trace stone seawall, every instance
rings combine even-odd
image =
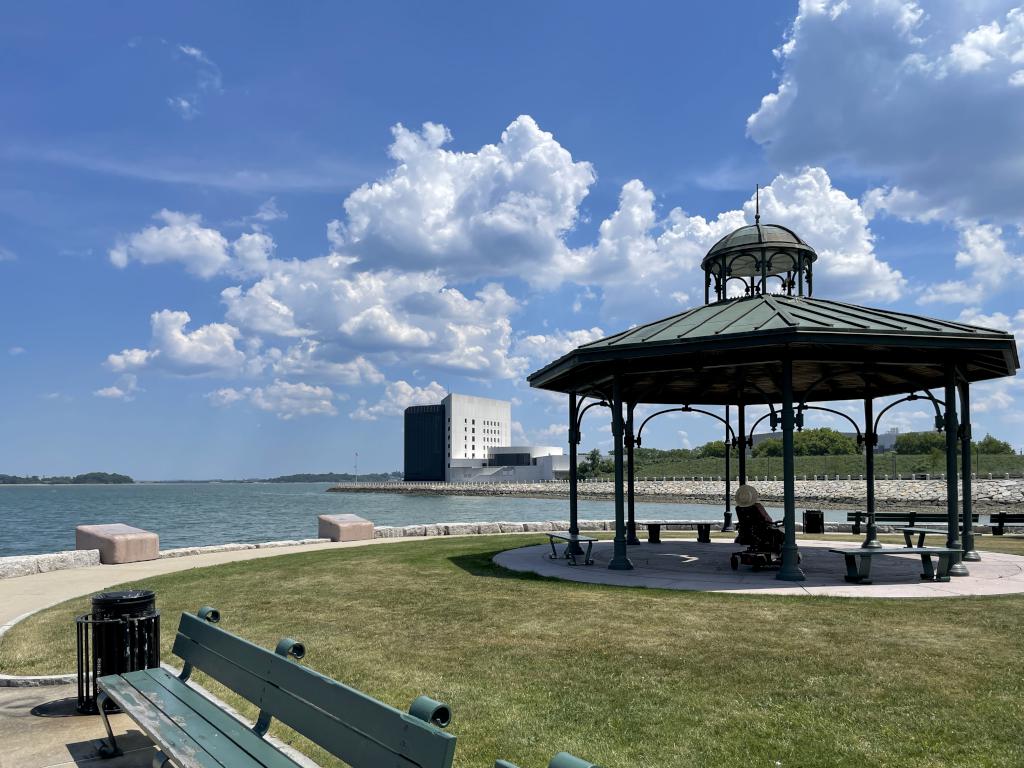
[[[566,498],[568,493],[567,482],[513,484],[497,483],[459,484],[433,483],[358,483],[340,484],[327,490],[337,492],[397,493],[435,495],[510,496],[549,498]],[[635,482],[635,496],[642,501],[669,501],[720,504],[723,500],[724,482],[719,480],[644,480]],[[875,491],[878,508],[885,506],[914,507],[946,507],[946,485],[944,480],[876,480]],[[814,506],[839,508],[863,506],[865,497],[865,482],[854,480],[796,480],[796,495],[799,507]],[[995,480],[980,479],[972,481],[972,499],[977,511],[984,512],[984,508],[1024,507],[1024,479]],[[586,482],[579,485],[580,499],[607,499],[613,496],[614,491],[612,482]],[[783,484],[781,480],[753,480],[750,484],[756,487],[762,499],[771,502],[781,502],[783,498]]]

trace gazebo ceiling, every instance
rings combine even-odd
[[[863,398],[868,388],[874,397],[944,386],[944,365],[954,361],[970,382],[1015,375],[1020,364],[1012,334],[948,321],[806,297],[763,294],[711,303],[579,347],[527,377],[531,387],[583,395],[608,396],[613,375],[619,373],[624,400],[651,403],[695,403],[715,404],[777,402],[781,400],[781,361],[785,355],[793,360],[793,386],[798,398],[812,401]]]

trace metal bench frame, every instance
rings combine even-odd
[[[564,532],[547,532],[552,552],[550,559],[560,559],[555,544],[556,539],[567,542],[563,557],[568,560],[570,565],[574,566],[578,565],[576,548],[582,543],[586,543],[587,547],[584,558],[584,565],[593,565],[592,552],[593,545],[598,539],[592,537]]]

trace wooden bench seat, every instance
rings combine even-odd
[[[423,696],[414,700],[408,714],[294,662],[305,654],[303,645],[285,637],[273,653],[214,626],[220,615],[213,608],[203,608],[197,616],[182,614],[172,651],[185,662],[179,677],[158,668],[101,677],[97,702],[105,724],[108,739],[99,752],[106,758],[121,754],[108,719],[108,702],[112,702],[133,719],[158,747],[156,767],[171,761],[179,768],[285,768],[297,764],[263,738],[274,717],[354,768],[375,768],[379,766],[418,766],[422,768],[450,768],[454,757],[456,737],[439,730],[451,721],[447,706]],[[200,670],[260,708],[259,718],[251,730],[187,684],[194,669]]]
[[[1000,512],[990,515],[991,526],[993,535],[1005,535],[1005,527],[1007,524],[1016,525],[1024,525],[1024,513],[1013,513]]]
[[[923,571],[921,575],[922,580],[945,582],[950,581],[949,570],[954,556],[960,554],[961,550],[942,547],[885,547],[881,548],[863,548],[829,549],[829,552],[837,553],[844,556],[847,569],[845,580],[852,583],[871,584],[870,574],[871,564],[874,557],[912,554],[921,557]],[[938,569],[933,568],[932,557],[938,558]],[[856,558],[860,558],[859,565]]]
[[[662,527],[681,526],[694,526],[697,530],[697,542],[702,543],[711,543],[710,532],[712,525],[722,525],[722,520],[699,520],[693,519],[681,520],[647,520],[637,521],[638,523],[646,526],[648,534],[648,543],[655,544],[662,544],[660,536]]]
[[[552,552],[549,559],[559,559],[560,557],[556,549],[555,540],[566,541],[566,546],[562,557],[568,560],[570,565],[574,566],[578,565],[577,558],[578,553],[582,551],[579,544],[586,543],[587,547],[584,557],[584,565],[593,565],[593,560],[591,556],[593,544],[599,539],[583,535],[566,532],[549,532],[548,536]]]

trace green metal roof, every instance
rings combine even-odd
[[[795,391],[814,390],[817,400],[860,398],[870,388],[875,397],[943,386],[944,365],[954,362],[970,382],[1014,375],[1020,364],[1012,334],[961,323],[821,299],[780,295],[760,295],[711,303],[583,345],[529,376],[531,386],[557,391],[603,395],[615,373],[620,375],[627,398],[638,402],[693,403],[731,403],[756,391],[761,402],[779,397],[780,361],[784,355],[793,360]]]
[[[764,295],[723,301],[706,305],[584,345],[581,349],[601,347],[618,347],[641,344],[676,343],[681,341],[775,330],[792,330],[847,334],[873,333],[953,336],[990,335],[999,332],[955,322],[885,310],[874,309],[835,301],[798,297]]]

